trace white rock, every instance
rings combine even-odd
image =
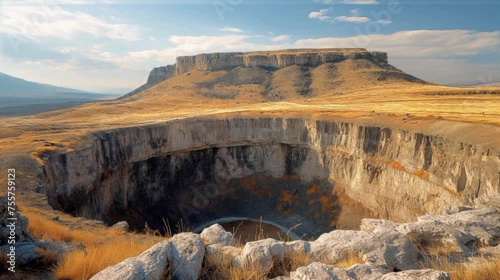
[[[404,224],[399,225],[396,229],[405,234],[410,235],[416,240],[427,243],[440,243],[455,244],[458,248],[462,247],[465,250],[472,245],[495,246],[499,244],[500,236],[500,213],[498,209],[486,208],[480,208],[480,209],[461,212],[450,215],[426,215],[418,218],[417,222]]]
[[[298,268],[296,271],[290,273],[290,279],[293,280],[334,280],[332,279],[339,280],[350,280],[355,279],[350,276],[342,269],[338,267],[317,262],[315,262],[307,266]]]
[[[398,224],[394,222],[388,220],[378,219],[362,219],[360,227],[360,230],[371,232],[378,228],[385,228],[383,229],[393,228],[397,227]]]
[[[171,269],[174,279],[185,280],[197,280],[201,269],[205,253],[205,245],[199,234],[189,233],[182,233],[174,236],[171,240],[170,252],[171,254]]]
[[[384,230],[383,228],[378,228],[372,233],[373,241],[373,250],[363,256],[365,260],[376,264],[380,266],[383,266],[392,271],[394,269],[402,270],[415,269],[417,268],[418,248],[408,237],[408,236],[391,229]]]
[[[141,280],[145,279],[160,280],[164,274],[170,252],[170,241],[162,241],[136,257],[129,258],[113,266],[111,266],[103,270],[92,277],[91,280]]]
[[[379,279],[386,273],[389,272],[387,269],[376,265],[374,264],[369,263],[365,264],[356,264],[344,269],[347,274],[354,279],[372,280]]]
[[[363,255],[364,260],[380,266],[384,266],[391,270],[395,268],[400,270],[416,268],[415,264],[417,260],[418,253],[417,248],[408,237],[394,230],[381,228],[377,228],[371,233],[364,231],[351,231],[337,230],[321,235],[316,241],[310,242],[311,248],[309,254],[312,259],[316,261],[323,261],[331,263],[335,263],[340,261],[353,254],[358,254]]]
[[[423,270],[410,270],[398,272],[394,272],[384,275],[380,280],[449,280],[450,276],[446,272],[442,271],[429,269]]]
[[[233,245],[235,242],[233,236],[230,232],[225,231],[225,230],[222,226],[218,224],[215,224],[205,229],[201,232],[200,237],[204,240],[206,244],[212,244]]]
[[[130,230],[129,229],[129,225],[128,222],[124,221],[120,221],[122,222],[119,222],[113,225],[112,228],[119,229],[126,231]]]
[[[272,260],[285,254],[295,254],[306,253],[309,249],[309,243],[305,241],[282,242],[269,238],[267,239],[246,243],[242,251],[239,261],[242,267],[250,268],[254,268],[265,271],[271,269],[273,262]]]
[[[354,253],[366,253],[375,249],[373,239],[370,233],[363,231],[337,230],[321,235],[317,240],[310,242],[310,250],[309,254],[312,259],[316,261],[326,261],[334,263],[343,259]]]

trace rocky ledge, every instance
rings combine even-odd
[[[429,253],[429,248],[446,248],[447,252],[445,256],[450,262],[473,262],[475,256],[480,255],[484,258],[498,258],[500,251],[500,195],[482,200],[474,206],[460,207],[457,212],[446,215],[422,215],[416,222],[404,223],[397,223],[386,220],[363,219],[360,231],[336,230],[322,235],[314,241],[299,241],[285,242],[272,239],[265,239],[247,243],[243,246],[237,246],[231,234],[216,224],[204,230],[200,235],[192,233],[181,233],[168,240],[159,243],[139,256],[127,259],[121,263],[107,268],[96,275],[91,279],[159,279],[167,275],[173,279],[199,279],[201,271],[206,271],[210,256],[218,256],[222,259],[228,259],[233,267],[248,270],[253,270],[264,278],[281,279],[451,279],[447,272],[426,268],[432,257]],[[272,275],[273,268],[285,257],[293,258],[306,255],[309,263],[283,275]],[[360,256],[358,263],[347,267],[334,265],[354,253]]]

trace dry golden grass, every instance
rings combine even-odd
[[[334,263],[333,264],[339,267],[344,268],[349,267],[355,264],[364,263],[364,261],[362,257],[362,254],[358,252],[352,252],[348,254],[339,261]]]
[[[477,263],[473,264],[465,264],[460,267],[457,272],[450,272],[453,279],[473,280],[477,279],[488,280],[496,280],[500,279],[500,258],[496,258],[489,260],[482,260]]]
[[[162,122],[167,120],[206,116],[232,116],[243,114],[252,116],[269,115],[289,116],[302,115],[309,117],[360,119],[369,119],[378,123],[401,127],[416,128],[428,127],[438,121],[447,120],[478,124],[500,124],[500,94],[460,94],[465,89],[445,86],[414,84],[397,81],[373,81],[373,78],[358,75],[360,70],[353,69],[349,62],[339,66],[339,76],[346,78],[342,88],[336,89],[329,88],[331,80],[321,69],[315,69],[313,75],[314,95],[306,97],[295,95],[277,102],[262,102],[259,90],[255,90],[255,84],[237,86],[238,96],[235,100],[211,98],[200,95],[198,83],[212,81],[225,73],[224,71],[208,72],[196,71],[167,80],[131,98],[122,100],[97,102],[66,109],[29,116],[2,118],[0,125],[0,153],[27,151],[28,153],[55,148],[33,139],[44,139],[50,142],[63,144],[71,148],[90,131],[136,125],[141,125]],[[428,93],[445,91],[458,94],[446,95],[429,95]],[[470,137],[480,137],[482,133],[471,131]],[[275,85],[284,89],[288,87],[286,82]],[[486,87],[481,90],[498,90],[500,87]],[[402,116],[412,115],[409,119],[403,121]],[[444,131],[451,127],[444,124]],[[343,94],[337,94],[335,90],[341,90]],[[494,132],[488,129],[489,136]],[[457,135],[464,138],[463,132]]]
[[[420,252],[421,252],[425,255],[441,257],[444,256],[448,256],[453,253],[458,251],[460,249],[457,244],[453,243],[441,243],[423,244],[420,242],[415,242],[414,240],[414,243],[418,244],[417,246]]]
[[[301,267],[309,265],[315,261],[319,261],[326,264],[333,265],[344,268],[360,263],[364,262],[360,254],[356,252],[352,252],[337,262],[332,262],[328,260],[313,260],[305,253],[286,254],[274,260],[272,266],[267,273],[261,269],[253,267],[239,268],[233,265],[231,257],[220,254],[209,254],[205,259],[201,279],[204,280],[213,280],[217,279],[228,280],[238,280],[249,279],[253,280],[270,279],[280,276],[289,276],[291,272],[296,270]]]
[[[56,279],[88,279],[108,266],[116,264],[130,257],[138,255],[165,238],[154,235],[141,235],[127,236],[125,233],[118,230],[104,227],[85,230],[75,230],[50,219],[45,215],[41,214],[37,209],[24,206],[21,212],[29,218],[29,230],[32,235],[39,239],[49,239],[66,242],[81,243],[85,245],[86,249],[72,251],[61,259],[55,253],[48,250],[40,249],[40,252],[43,256],[41,265],[45,267],[53,267]]]
[[[430,268],[448,272],[452,280],[496,280],[500,279],[500,256],[496,256],[488,258],[480,255],[472,258],[473,262],[465,257],[455,257],[453,258],[450,256],[460,250],[456,244],[446,243],[435,243],[433,244],[421,244],[417,245],[425,260],[419,264],[421,268]]]
[[[500,257],[493,258],[489,259],[485,258],[476,258],[474,262],[468,262],[464,260],[457,262],[452,262],[448,256],[441,255],[439,256],[427,257],[425,264],[420,265],[423,268],[432,268],[448,272],[452,280],[496,280],[500,279]]]
[[[57,279],[70,279],[74,280],[81,279],[88,279],[100,271],[107,267],[118,263],[130,257],[136,256],[148,249],[159,241],[155,239],[150,239],[143,242],[137,242],[125,237],[120,237],[118,236],[103,243],[97,244],[92,244],[87,246],[86,251],[80,250],[69,253],[59,264],[55,270],[55,275]]]
[[[257,280],[266,279],[266,275],[261,271],[257,269],[245,269],[239,268],[234,266],[230,257],[219,254],[210,254],[205,257],[203,268],[200,276],[200,280]]]
[[[30,207],[23,207],[22,210],[23,215],[27,216],[29,220],[29,232],[38,239],[49,239],[66,242],[71,242],[87,244],[91,244],[103,239],[105,237],[110,236],[110,231],[103,232],[97,231],[93,231],[73,230],[68,227],[50,219],[35,209]]]

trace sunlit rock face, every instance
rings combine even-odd
[[[284,51],[281,53],[265,52],[243,53],[221,53],[203,54],[191,56],[178,57],[175,66],[177,76],[196,69],[203,71],[210,71],[225,70],[238,67],[258,67],[272,69],[279,69],[290,66],[295,65],[310,67],[315,67],[325,63],[331,63],[340,62],[347,59],[365,59],[384,64],[388,63],[387,58],[387,53],[379,52],[369,52],[363,49],[327,49],[318,51],[309,50],[289,52]]]
[[[257,220],[262,219],[294,231],[299,237],[310,238],[340,227],[339,219],[347,210],[345,199],[353,200],[373,216],[405,222],[425,213],[444,213],[446,209],[467,203],[478,197],[499,192],[500,153],[493,149],[456,142],[450,139],[385,127],[369,126],[348,122],[279,117],[234,117],[230,118],[201,118],[172,121],[164,124],[119,129],[95,133],[73,151],[48,153],[42,177],[50,204],[55,208],[77,215],[103,220],[110,224],[125,220],[135,229],[142,229],[146,223],[151,227],[161,229],[167,224],[173,227],[182,221],[189,228],[201,228],[224,217],[242,217]]]

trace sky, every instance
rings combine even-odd
[[[500,82],[500,0],[423,0],[268,0],[187,0],[183,1],[133,0],[0,0],[0,72],[32,81],[102,93],[126,93],[145,83],[152,68],[175,63],[175,57],[202,53],[281,49],[288,48],[319,48],[354,47],[388,52],[390,63],[404,71],[431,82],[456,85]]]

